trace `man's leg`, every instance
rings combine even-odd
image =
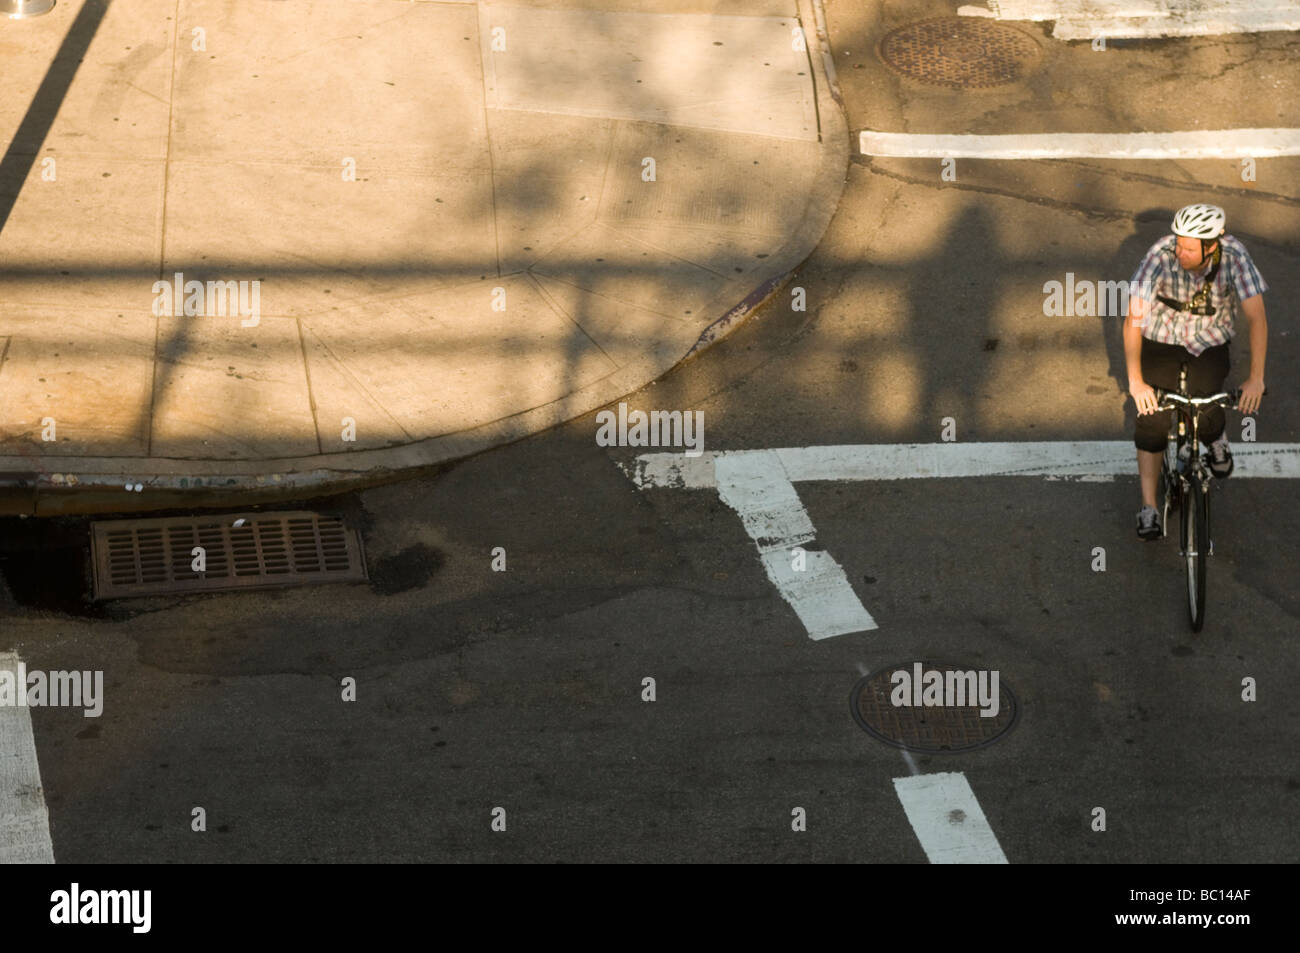
[[[1138,416],[1134,434],[1143,504],[1155,507],[1158,479],[1172,421],[1172,410]],[[1191,374],[1191,355],[1180,347],[1152,341],[1144,337],[1141,349],[1141,368],[1145,382],[1154,387],[1173,390],[1176,386],[1179,365],[1185,360],[1189,362],[1189,379]]]
[[[1233,460],[1225,432],[1226,426],[1226,415],[1221,407],[1215,406],[1202,411],[1199,418],[1198,429],[1201,442],[1210,452],[1209,468],[1216,478],[1223,479],[1233,473]],[[1223,391],[1230,365],[1229,344],[1224,344],[1207,350],[1197,357],[1189,368],[1189,380],[1192,384],[1192,393],[1201,396]]]
[[[1230,368],[1230,345],[1224,344],[1207,350],[1189,361],[1189,389],[1194,396],[1204,396],[1223,391]],[[1223,434],[1226,424],[1226,418],[1222,407],[1212,407],[1200,412],[1198,428],[1202,443],[1207,447]]]
[[[1143,505],[1155,507],[1158,481],[1163,453],[1138,450],[1137,455]]]
[[[1167,442],[1171,411],[1139,416],[1137,423],[1135,437],[1140,484],[1143,505],[1138,514],[1137,532],[1139,537],[1148,541],[1160,538],[1162,529],[1156,500],[1160,472]]]
[[[1137,416],[1134,436],[1143,506],[1138,515],[1138,536],[1146,540],[1159,539],[1161,529],[1156,504],[1159,475],[1172,421],[1172,411]],[[1144,381],[1151,386],[1168,390],[1175,386],[1179,364],[1189,355],[1180,347],[1159,343],[1143,338],[1141,352],[1141,368]]]

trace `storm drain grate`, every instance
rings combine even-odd
[[[955,88],[986,88],[1019,81],[1036,69],[1042,57],[1041,47],[1033,38],[1015,28],[970,17],[941,17],[908,24],[889,33],[880,40],[878,55],[887,66],[905,77],[927,83]]]
[[[173,593],[295,586],[344,581],[364,581],[367,577],[360,537],[339,519],[308,512],[280,512],[256,514],[104,521],[91,524],[95,599]]]
[[[911,661],[886,667],[861,679],[851,692],[851,707],[855,720],[872,736],[890,745],[912,751],[931,753],[947,753],[971,750],[991,744],[1011,729],[1018,718],[1018,703],[1008,684],[998,675],[998,703],[996,715],[984,716],[978,697],[979,671],[972,666],[960,666],[949,663]],[[936,684],[928,674],[938,672],[943,681],[942,705],[925,705],[924,686]],[[975,672],[976,696],[973,700],[966,691],[972,680],[958,677],[958,673]],[[915,703],[918,697],[905,691],[918,682],[922,687],[920,706]],[[989,672],[984,684],[991,703],[992,681]],[[907,672],[908,680],[895,680],[894,672]],[[895,689],[900,691],[899,700],[908,704],[894,705]]]

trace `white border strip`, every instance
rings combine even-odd
[[[1155,159],[1200,159],[1261,158],[1300,155],[1300,128],[1251,128],[1154,133],[1062,133],[1007,135],[937,135],[892,133],[862,130],[859,146],[862,155],[887,157],[1019,159],[1070,158]]]
[[[963,773],[934,773],[894,779],[893,783],[908,819],[931,864],[1008,864],[1007,860],[968,782]]]
[[[43,793],[29,710],[26,706],[18,707],[0,706],[0,864],[17,864],[54,863],[48,813]],[[0,654],[0,670],[9,671],[17,679],[18,657],[11,653]],[[26,685],[16,686],[17,691],[26,691]]]

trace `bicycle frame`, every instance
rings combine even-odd
[[[1167,536],[1170,509],[1176,499],[1180,510],[1180,556],[1186,561],[1189,617],[1193,631],[1201,631],[1205,616],[1206,557],[1214,555],[1210,521],[1210,491],[1213,481],[1200,453],[1199,414],[1207,406],[1235,406],[1241,392],[1221,393],[1204,398],[1194,398],[1189,395],[1187,385],[1188,364],[1183,363],[1180,369],[1178,393],[1157,390],[1157,410],[1174,412],[1161,470],[1165,490],[1162,535]]]
[[[1165,477],[1166,489],[1162,518],[1162,536],[1167,536],[1169,511],[1171,504],[1171,489],[1179,494],[1187,492],[1186,484],[1192,479],[1197,480],[1203,493],[1208,494],[1213,483],[1200,455],[1199,418],[1201,408],[1219,403],[1220,399],[1231,395],[1225,393],[1206,398],[1191,398],[1187,391],[1187,365],[1183,364],[1180,370],[1178,394],[1166,393],[1163,400],[1173,400],[1173,415],[1162,473]],[[1213,555],[1213,545],[1210,524],[1210,508],[1206,507],[1206,531],[1207,555]],[[1184,446],[1189,448],[1186,468],[1179,466]],[[1180,557],[1187,553],[1180,549]]]

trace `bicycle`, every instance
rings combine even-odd
[[[1206,558],[1213,555],[1210,516],[1210,490],[1213,480],[1203,455],[1192,451],[1199,446],[1199,411],[1210,406],[1236,407],[1241,393],[1240,388],[1202,398],[1192,398],[1187,391],[1187,363],[1181,365],[1178,392],[1155,389],[1158,412],[1174,411],[1161,470],[1161,483],[1164,488],[1162,536],[1168,536],[1168,519],[1171,506],[1178,506],[1180,514],[1180,555],[1186,562],[1189,619],[1193,632],[1200,632],[1204,624],[1207,568]]]

